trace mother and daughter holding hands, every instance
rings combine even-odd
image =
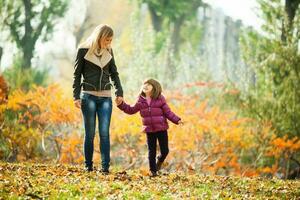
[[[98,25],[88,38],[78,49],[74,68],[73,85],[73,95],[75,106],[81,109],[83,117],[85,133],[84,142],[85,171],[93,171],[93,162],[94,140],[96,125],[96,115],[98,122],[98,127],[100,139],[100,146],[102,173],[108,174],[110,165],[110,134],[109,130],[112,111],[111,85],[110,78],[115,88],[116,102],[118,108],[128,114],[134,114],[139,112],[142,118],[143,130],[146,134],[147,138],[149,166],[151,176],[156,176],[158,171],[169,152],[168,143],[168,126],[167,119],[176,124],[184,124],[179,117],[171,111],[162,93],[162,88],[159,82],[153,79],[148,79],[143,82],[142,88],[137,101],[133,106],[128,105],[123,98],[123,91],[116,65],[113,52],[110,46],[113,38],[113,31],[111,27],[107,25]],[[160,155],[156,158],[156,151],[157,139],[160,147]]]

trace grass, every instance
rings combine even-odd
[[[110,175],[104,175],[96,171],[89,173],[83,171],[81,166],[65,165],[22,163],[2,163],[0,165],[0,199],[69,199],[155,199],[161,199],[165,200],[174,199],[272,199],[300,199],[300,180],[284,180],[276,179],[237,177],[196,174],[189,174],[182,172],[172,173],[161,175],[157,177],[151,178],[142,170],[129,170],[125,172],[112,169]]]

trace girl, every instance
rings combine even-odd
[[[123,92],[112,50],[110,46],[113,36],[113,29],[107,25],[100,25],[95,28],[93,32],[83,44],[79,47],[76,59],[74,70],[73,92],[74,102],[76,107],[81,108],[83,116],[85,132],[84,146],[85,168],[88,172],[93,170],[93,161],[94,142],[96,119],[96,114],[98,118],[98,122],[100,139],[100,146],[102,170],[101,171],[106,174],[109,172],[110,160],[110,137],[109,130],[112,111],[111,88],[110,77],[112,80],[116,90],[116,102],[122,102]],[[81,85],[82,87],[82,94],[80,99]],[[83,81],[81,81],[81,77],[83,77]]]
[[[128,114],[134,114],[139,111],[142,118],[143,126],[143,131],[146,132],[147,137],[148,151],[149,166],[150,168],[151,176],[157,176],[157,171],[161,169],[162,164],[169,152],[168,145],[168,135],[167,131],[168,127],[167,118],[171,121],[176,124],[183,124],[180,118],[172,112],[167,104],[165,99],[163,95],[161,94],[162,90],[161,86],[159,82],[153,79],[149,79],[144,81],[140,95],[138,100],[134,106],[130,106],[123,101],[121,102],[116,102],[118,108],[122,110]],[[161,153],[156,163],[156,148],[157,140],[158,140],[160,148]]]

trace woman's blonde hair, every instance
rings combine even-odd
[[[156,80],[151,78],[144,80],[143,84],[147,84],[145,83],[152,85],[153,89],[152,87],[151,98],[156,99],[160,96],[162,92],[162,88],[160,83]],[[141,95],[145,97],[146,95],[142,90],[140,94]]]
[[[79,47],[89,48],[87,49],[89,49],[87,53],[90,54],[95,53],[98,49],[102,48],[99,45],[99,40],[109,37],[113,37],[113,31],[111,27],[105,24],[101,24],[96,27],[95,28],[92,33]]]

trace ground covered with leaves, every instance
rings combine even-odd
[[[89,199],[185,199],[300,199],[300,180],[295,180],[289,181],[274,179],[236,177],[222,176],[215,176],[199,174],[188,174],[183,172],[171,173],[164,173],[156,177],[149,177],[145,170],[132,170],[124,171],[116,169],[112,169],[110,175],[104,175],[98,171],[88,173],[83,171],[81,166],[41,164],[23,163],[16,164],[6,163],[0,163],[0,199],[13,199],[21,197],[23,199],[41,199],[45,198],[54,199],[80,199],[84,198]]]

